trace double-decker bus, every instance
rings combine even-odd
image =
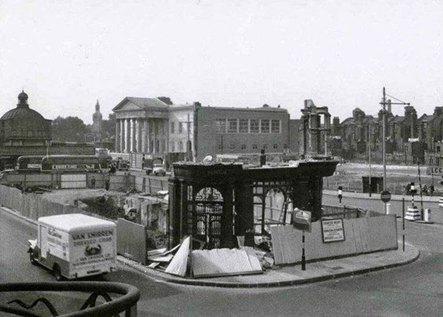
[[[42,158],[41,167],[41,172],[84,172],[99,171],[101,168],[98,157],[94,155],[50,155]]]
[[[40,172],[42,164],[42,160],[44,156],[40,155],[23,155],[25,156],[20,156],[17,160],[16,170],[19,172]]]

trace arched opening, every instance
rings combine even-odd
[[[195,197],[195,212],[194,216],[195,230],[194,234],[196,239],[206,242],[206,247],[209,249],[218,248],[221,244],[221,228],[224,206],[224,202],[222,194],[217,189],[210,187],[206,187],[200,190],[199,190]]]

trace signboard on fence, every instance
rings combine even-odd
[[[345,240],[345,236],[343,223],[343,219],[336,218],[338,219],[335,219],[321,220],[323,241],[324,243],[335,242],[343,241]]]

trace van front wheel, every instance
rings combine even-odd
[[[61,281],[63,278],[61,274],[61,272],[60,268],[58,264],[54,264],[53,270],[53,274],[55,278],[57,281]]]
[[[30,250],[30,261],[32,265],[37,265],[37,261],[35,260],[34,255],[32,250]]]

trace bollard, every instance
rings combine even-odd
[[[424,217],[424,221],[426,222],[430,222],[431,220],[431,209],[427,208],[426,210],[425,208]]]
[[[386,203],[386,214],[389,215],[391,210],[391,204],[390,203]]]

